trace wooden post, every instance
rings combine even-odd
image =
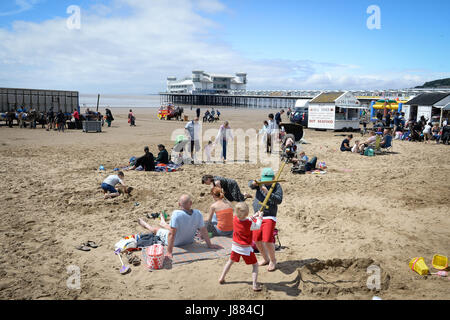
[[[98,94],[97,105],[97,113],[99,108],[100,95],[101,94]]]

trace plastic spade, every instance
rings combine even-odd
[[[120,253],[120,249],[118,250],[116,250],[115,253],[119,258],[121,262],[122,266],[119,272],[123,275],[128,273],[131,270],[129,266],[124,265],[124,264],[121,258]]]

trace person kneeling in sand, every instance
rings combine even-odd
[[[233,219],[233,230],[234,228],[233,237],[232,250],[230,258],[224,268],[218,283],[225,284],[225,278],[231,267],[235,262],[239,263],[241,256],[247,265],[252,265],[253,270],[252,273],[253,291],[261,291],[261,287],[257,284],[258,270],[258,262],[252,247],[251,245],[252,241],[252,230],[257,229],[261,227],[262,217],[263,213],[259,212],[255,214],[254,218],[257,218],[257,223],[253,222],[251,218],[248,218],[249,212],[249,207],[245,202],[241,202],[236,205],[236,215]]]
[[[180,210],[173,211],[169,225],[161,215],[161,220],[160,227],[153,227],[148,224],[142,219],[138,220],[139,224],[153,233],[161,239],[164,245],[168,247],[166,256],[171,259],[173,259],[173,248],[192,244],[198,228],[209,249],[219,249],[222,247],[211,243],[206,227],[205,227],[202,213],[198,210],[192,208],[192,198],[188,195],[182,195],[179,200]]]
[[[120,172],[116,175],[111,175],[109,176],[102,182],[101,187],[103,190],[105,195],[104,197],[105,199],[118,197],[120,195],[119,191],[115,188],[117,184],[120,184],[125,189],[127,188],[123,181],[124,177],[124,172]]]

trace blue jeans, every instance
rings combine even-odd
[[[226,156],[227,142],[228,141],[224,140],[222,142],[223,151],[222,154],[224,159],[226,160]]]
[[[108,184],[104,183],[102,183],[101,186],[102,189],[108,192],[109,191],[111,193],[118,193],[118,191],[112,186]]]

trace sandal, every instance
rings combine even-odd
[[[93,241],[88,240],[84,245],[88,247],[94,248],[98,248],[98,245]]]
[[[131,254],[127,254],[128,256],[128,263],[129,263],[135,266],[139,266],[141,262],[140,258],[136,256]]]
[[[83,251],[90,251],[90,248],[84,244],[82,244],[81,245],[74,247],[78,250]]]

